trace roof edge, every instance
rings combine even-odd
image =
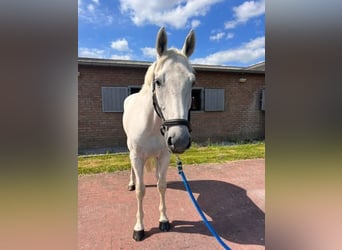
[[[111,59],[86,58],[84,57],[79,57],[78,60],[78,64],[81,65],[105,66],[126,67],[144,68],[148,68],[153,62],[141,61],[123,60]],[[216,71],[227,72],[244,73],[265,74],[265,71],[261,70],[255,70],[249,66],[247,67],[239,67],[229,66],[196,64],[192,64],[192,65],[195,70],[208,71],[213,71],[218,72]]]
[[[135,67],[142,67],[146,68],[150,66],[152,63],[153,62],[139,61],[124,60],[110,59],[105,59],[91,58],[79,57],[78,60],[78,64],[85,65],[104,66],[108,66]]]

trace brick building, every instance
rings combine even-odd
[[[199,143],[209,141],[214,142],[259,139],[263,139],[265,134],[264,90],[265,86],[265,62],[244,68],[221,66],[193,65],[196,72],[196,84],[193,89],[193,105],[191,114],[192,132],[192,140]],[[122,147],[126,147],[126,138],[122,125],[122,115],[123,101],[126,96],[139,90],[143,83],[146,70],[151,63],[145,62],[102,59],[78,58],[78,138],[79,152],[92,149]]]

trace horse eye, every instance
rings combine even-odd
[[[193,87],[196,83],[196,81],[193,81],[192,84]]]
[[[155,83],[159,88],[161,86],[161,82],[160,81],[156,79],[155,82]]]

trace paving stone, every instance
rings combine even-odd
[[[140,242],[135,242],[132,237],[136,214],[136,199],[135,192],[128,192],[127,188],[130,171],[123,171],[115,173],[87,175],[79,177],[78,215],[79,245],[79,250],[144,249],[154,250],[169,249],[223,249],[205,226],[190,199],[176,168],[170,166],[167,178],[168,186],[166,197],[167,214],[171,223],[171,232],[160,232],[158,226],[159,213],[158,209],[159,199],[154,172],[145,172],[146,195],[144,201],[144,221],[146,238]],[[265,163],[264,159],[236,161],[222,164],[188,165],[183,168],[195,197],[210,222],[225,243],[235,250],[260,250],[265,248]]]

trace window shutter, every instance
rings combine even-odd
[[[265,111],[265,89],[262,89],[261,92],[260,103],[261,101],[260,107],[261,111]]]
[[[102,111],[105,112],[123,112],[123,106],[124,100],[128,95],[128,88],[126,87],[102,87]]]
[[[225,93],[224,89],[205,89],[205,111],[224,111],[224,103],[225,103],[224,99]]]

